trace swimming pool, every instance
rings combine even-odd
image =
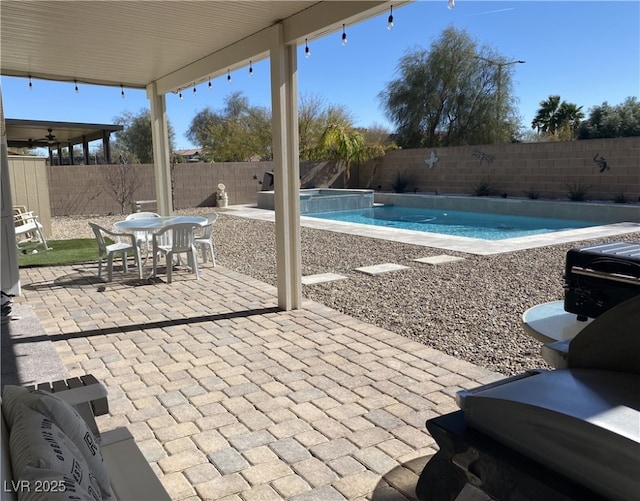
[[[385,227],[490,240],[499,240],[588,227],[598,226],[603,223],[592,221],[544,218],[540,217],[517,216],[489,213],[481,213],[447,210],[392,206],[379,206],[368,209],[306,214],[308,217]]]

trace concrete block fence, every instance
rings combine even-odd
[[[350,188],[367,188],[392,192],[392,180],[396,172],[400,172],[410,180],[406,192],[453,194],[473,194],[476,187],[486,181],[498,194],[505,193],[510,197],[526,197],[530,191],[538,192],[541,198],[567,200],[569,187],[584,187],[588,200],[613,201],[616,196],[623,195],[629,201],[638,202],[640,195],[640,137],[565,142],[482,145],[390,151],[385,157],[358,167],[352,167]],[[254,204],[265,172],[273,171],[273,162],[239,162],[235,163],[178,163],[173,170],[173,192],[176,209],[203,206],[214,206],[218,183],[224,183],[231,204]],[[46,166],[52,215],[81,215],[119,213],[121,208],[109,194],[105,179],[99,171],[101,166],[82,165],[78,166]],[[152,165],[141,165],[143,183],[134,196],[135,201],[156,199]],[[313,166],[310,162],[301,163],[301,174]],[[342,181],[341,175],[333,187]]]
[[[484,182],[496,190],[496,194],[505,193],[513,197],[527,197],[529,192],[538,192],[541,198],[558,199],[568,199],[568,187],[584,187],[589,200],[613,201],[617,195],[623,195],[629,201],[639,202],[640,193],[640,137],[601,139],[561,142],[465,146],[442,148],[432,148],[391,151],[382,159],[366,164],[358,170],[355,182],[359,187],[392,191],[393,176],[398,172],[402,173],[409,181],[406,191],[411,192],[450,194],[474,194],[474,189]]]

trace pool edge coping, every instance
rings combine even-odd
[[[568,230],[495,241],[407,230],[337,221],[323,220],[307,216],[300,216],[300,225],[309,228],[348,234],[370,238],[379,239],[475,255],[493,255],[548,246],[640,232],[640,223],[628,222],[621,222],[592,227]],[[254,205],[234,205],[226,208],[224,212],[241,217],[266,221],[275,222],[275,214],[272,210],[258,208]]]

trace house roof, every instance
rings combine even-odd
[[[199,149],[186,149],[182,150],[177,150],[174,152],[183,156],[188,156],[199,155],[200,151]]]
[[[123,125],[107,124],[97,124],[17,119],[5,118],[7,141],[9,147],[20,148],[20,147],[31,148],[54,146],[58,144],[65,146],[69,143],[74,145],[101,139],[111,133],[123,130]]]
[[[0,21],[0,73],[5,75],[139,88],[155,83],[155,93],[162,94],[191,86],[266,57],[274,41],[274,26],[282,23],[285,44],[298,44],[341,28],[342,23],[351,24],[386,11],[392,3],[394,8],[409,2],[355,1],[181,1],[78,0],[69,2],[3,0]]]

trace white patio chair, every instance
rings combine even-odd
[[[215,268],[215,262],[214,245],[212,240],[214,227],[218,217],[218,213],[211,213],[206,215],[208,222],[203,228],[202,234],[196,235],[194,239],[194,244],[200,247],[203,258],[203,263],[207,263],[207,249],[210,251],[212,264]]]
[[[195,246],[194,243],[194,223],[176,223],[170,224],[153,234],[153,275],[156,275],[157,260],[160,254],[166,255],[167,282],[171,284],[172,278],[173,257],[179,258],[180,254],[187,253],[188,264],[199,280],[199,273]]]
[[[139,219],[148,218],[160,217],[160,215],[154,212],[137,212],[129,214],[125,218],[125,220]],[[151,243],[151,237],[148,232],[140,231],[135,231],[132,233],[136,236],[136,240],[139,247],[144,243],[148,244]]]
[[[142,279],[142,266],[139,249],[137,244],[135,235],[130,233],[119,233],[108,230],[94,223],[89,223],[95,235],[98,246],[98,277],[101,278],[102,266],[102,261],[105,256],[107,259],[108,281],[111,282],[113,273],[113,259],[114,255],[119,255],[123,262],[123,268],[124,272],[128,272],[127,256],[128,251],[133,251],[138,270],[139,278]],[[105,235],[114,239],[114,244],[106,244]],[[129,239],[129,243],[124,241]]]
[[[16,239],[16,245],[19,251],[21,251],[30,246],[25,244],[43,245],[45,251],[51,250],[47,243],[45,236],[44,238],[43,228],[34,212],[23,210],[24,206],[17,206],[13,208],[14,220],[14,228]]]

